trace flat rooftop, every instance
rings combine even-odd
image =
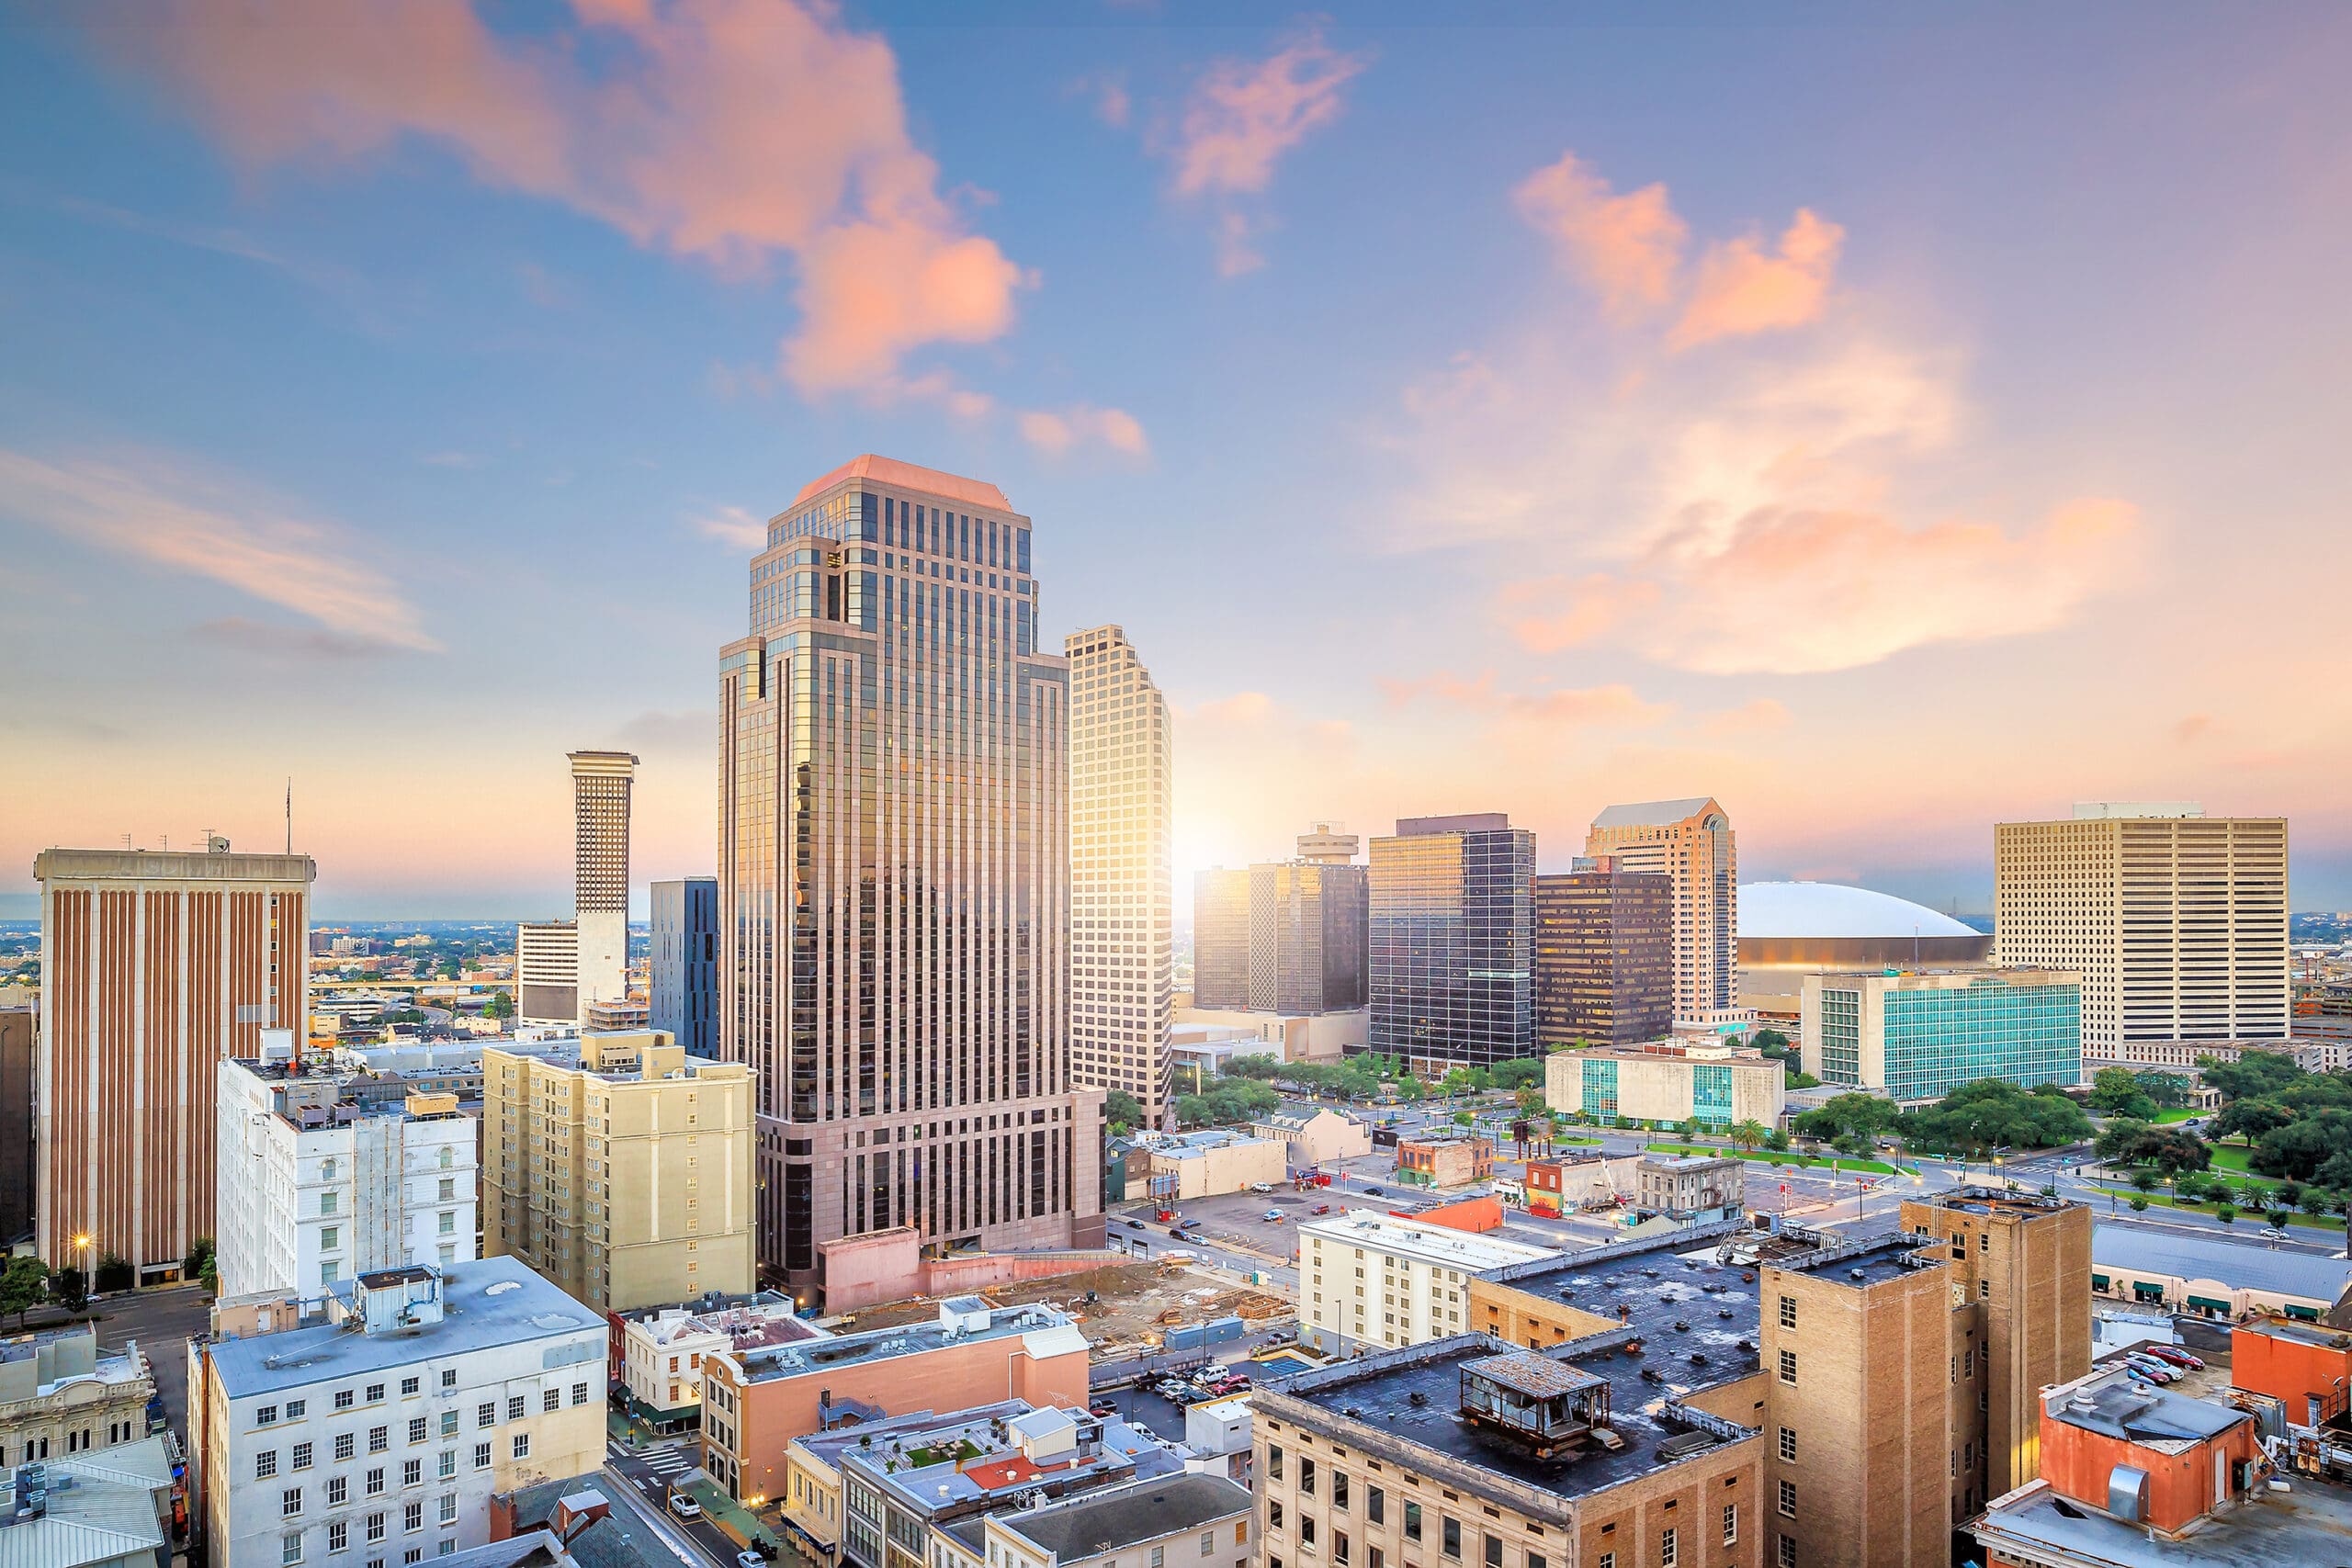
[[[2250,1492],[2242,1506],[2199,1521],[2177,1539],[2156,1539],[2144,1529],[2065,1500],[2041,1479],[1994,1503],[1971,1531],[1996,1552],[2005,1547],[2025,1561],[2047,1561],[2054,1557],[2127,1568],[2322,1568],[2352,1561],[2352,1489],[2297,1475],[2288,1493]]]
[[[2352,1331],[2281,1317],[2263,1317],[2242,1322],[2235,1325],[2235,1332],[2263,1335],[2308,1346],[2338,1349],[2352,1349]]]
[[[1192,1530],[1252,1508],[1251,1494],[1223,1476],[1187,1474],[1134,1485],[1001,1518],[999,1523],[1062,1562],[1101,1555],[1179,1532]]]
[[[854,1461],[866,1479],[923,1513],[951,1510],[960,1504],[1005,1500],[1073,1482],[1091,1486],[1180,1472],[1183,1461],[1156,1438],[1116,1417],[1096,1418],[1082,1411],[1031,1407],[1025,1401],[1014,1400],[972,1410],[891,1424],[887,1437],[869,1427],[822,1435],[831,1441],[821,1448],[805,1437],[800,1442],[836,1469]],[[1024,1438],[1054,1436],[1058,1430],[1100,1438],[1089,1453],[1075,1447],[1037,1462],[1021,1450]],[[871,1445],[857,1440],[870,1434]]]
[[[1034,1358],[1088,1350],[1085,1336],[1066,1314],[1043,1306],[1026,1305],[992,1310],[987,1328],[950,1329],[935,1321],[879,1328],[810,1343],[763,1347],[737,1355],[747,1382],[795,1377],[939,1349],[952,1344],[1004,1340],[1021,1337],[1036,1337],[1027,1348]]]
[[[1553,1255],[1549,1249],[1361,1211],[1353,1211],[1301,1224],[1298,1234],[1339,1246],[1380,1250],[1433,1266],[1476,1273],[1511,1264],[1538,1262]]]
[[[2076,1207],[2086,1207],[2071,1200],[2046,1196],[2035,1191],[1973,1184],[1907,1198],[1906,1201],[1944,1209],[1984,1214],[2032,1214],[2055,1213]]]
[[[1830,1248],[1770,1262],[1768,1266],[1808,1274],[1823,1280],[1860,1289],[1926,1269],[1945,1268],[1951,1259],[1935,1237],[1898,1234],[1873,1238],[1850,1249]]]

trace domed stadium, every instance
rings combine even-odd
[[[1852,968],[1963,968],[1989,966],[1992,937],[1933,909],[1891,895],[1843,885],[1810,881],[1745,884],[1738,890],[1737,950],[1740,1003],[1770,1020],[1794,1021],[1799,1014],[1803,976],[1809,973]]]

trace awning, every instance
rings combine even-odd
[[[793,1535],[799,1537],[813,1551],[829,1557],[834,1554],[837,1549],[836,1544],[820,1541],[795,1520],[786,1516],[783,1521],[787,1530]]]
[[[2153,1283],[2145,1281],[2134,1281],[2132,1287],[2135,1296],[2161,1300],[2165,1294],[2165,1287],[2160,1283]]]
[[[2290,1303],[2284,1306],[2284,1313],[2290,1318],[2304,1321],[2318,1321],[2321,1315],[2317,1308]]]
[[[2230,1303],[2190,1295],[2186,1298],[2188,1307],[2215,1313],[2227,1314],[2233,1310]]]
[[[2109,1287],[2109,1280],[2108,1276],[2103,1274],[2094,1273],[2091,1277],[2091,1280],[2094,1290],[2104,1291]]]

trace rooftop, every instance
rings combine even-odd
[[[2175,1455],[2254,1417],[2250,1412],[2134,1382],[2120,1366],[2096,1372],[2043,1393],[2044,1409],[2051,1418],[2106,1437]]]
[[[2320,1303],[2324,1307],[2338,1303],[2352,1282],[2352,1265],[2342,1259],[2233,1241],[2209,1240],[2171,1232],[2153,1233],[2120,1224],[2094,1224],[2092,1259],[2094,1267],[2213,1282],[2228,1288],[2250,1290]]]
[[[2009,1214],[2026,1215],[2056,1213],[2081,1206],[2076,1201],[2045,1195],[2024,1189],[1970,1184],[1905,1198],[1908,1203],[1984,1215]]]
[[[1432,836],[1457,833],[1507,831],[1510,828],[1508,814],[1497,812],[1463,814],[1397,819],[1395,824],[1395,837]]]
[[[2238,1333],[2256,1334],[2313,1347],[2338,1349],[2352,1349],[2352,1331],[2277,1316],[2263,1316],[2238,1323],[2234,1331]]]
[[[911,491],[972,506],[1010,513],[1012,505],[998,486],[888,457],[866,453],[803,486],[792,505],[803,504],[839,484],[855,479]]]
[[[1186,1474],[1120,1488],[998,1519],[998,1524],[1062,1562],[1095,1556],[1198,1528],[1252,1509],[1251,1494],[1232,1482],[1214,1475]]]
[[[1360,1210],[1308,1221],[1298,1227],[1300,1235],[1320,1238],[1339,1246],[1375,1249],[1438,1267],[1475,1273],[1507,1265],[1539,1261],[1555,1255],[1554,1250]]]
[[[1819,882],[1766,882],[1743,885],[1737,890],[1737,936],[1744,938],[1828,938],[1832,939],[1935,937],[1979,938],[1984,935],[1943,913],[1900,897],[1856,886]]]
[[[642,1528],[626,1488],[615,1477],[593,1472],[574,1478],[549,1480],[506,1495],[518,1531],[554,1529],[560,1510],[580,1513],[600,1502],[609,1510],[608,1516],[575,1529],[563,1545],[582,1568],[673,1568],[676,1561],[650,1529]]]
[[[0,1568],[71,1568],[152,1559],[160,1550],[168,1557],[167,1537],[157,1510],[158,1494],[169,1488],[174,1478],[160,1437],[119,1449],[65,1457],[6,1471],[6,1489],[0,1492]],[[46,1497],[43,1511],[37,1516],[18,1514],[21,1495],[38,1474]]]
[[[772,1291],[750,1296],[739,1296],[645,1309],[622,1315],[639,1325],[656,1347],[666,1347],[694,1335],[724,1337],[738,1351],[831,1337],[827,1331],[797,1316],[792,1299]]]
[[[1206,1129],[1166,1137],[1151,1146],[1154,1152],[1173,1159],[1201,1158],[1216,1150],[1265,1142],[1265,1140],[1228,1129]]]
[[[445,1359],[506,1345],[594,1335],[589,1359],[603,1360],[607,1330],[601,1318],[514,1258],[504,1256],[447,1266],[442,1272],[444,1315],[438,1322],[373,1335],[361,1332],[356,1321],[318,1322],[273,1333],[215,1340],[209,1356],[228,1398],[243,1398],[392,1369],[427,1357]],[[350,1310],[352,1280],[334,1286],[341,1308]]]
[[[2029,1561],[2085,1561],[2119,1568],[2281,1568],[2290,1564],[2330,1565],[2352,1560],[2352,1492],[2340,1485],[2297,1477],[2287,1494],[2253,1489],[2240,1506],[2201,1519],[2177,1538],[2165,1539],[2064,1498],[2041,1479],[1994,1501],[1970,1530],[1988,1548]]]
[[[1770,1261],[1765,1266],[1811,1275],[1821,1280],[1860,1289],[1926,1269],[1944,1268],[1951,1259],[1936,1237],[1898,1233],[1825,1247],[1792,1258]]]
[[[1634,804],[1613,805],[1603,809],[1592,821],[1593,829],[1642,826],[1673,826],[1696,816],[1713,803],[1710,797],[1693,797]]]
[[[948,1415],[891,1422],[886,1434],[865,1426],[799,1439],[808,1450],[837,1469],[853,1465],[868,1483],[894,1495],[901,1504],[925,1514],[959,1511],[959,1505],[1000,1504],[1029,1494],[1102,1485],[1130,1478],[1149,1478],[1182,1471],[1182,1459],[1155,1438],[1121,1419],[1032,1405],[1018,1399]]]
[[[737,1352],[744,1380],[753,1382],[792,1377],[933,1350],[965,1341],[990,1341],[1024,1337],[1033,1359],[1087,1350],[1087,1339],[1067,1315],[1038,1304],[990,1309],[986,1327],[962,1327],[933,1322],[878,1328],[805,1345],[786,1344]]]

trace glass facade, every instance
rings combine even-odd
[[[1733,1069],[1726,1066],[1700,1064],[1692,1068],[1693,1117],[1702,1122],[1718,1124],[1728,1124],[1732,1118],[1733,1094]]]
[[[718,1011],[721,1055],[757,1071],[760,1256],[763,1272],[797,1289],[819,1284],[817,1244],[842,1235],[912,1224],[933,1247],[1069,1245],[1072,1215],[1099,1212],[1097,1101],[1068,1093],[1069,694],[1064,660],[1038,652],[1028,519],[972,499],[993,488],[881,459],[859,459],[775,520],[751,570],[751,635],[721,649]]]
[[[1532,952],[1534,835],[1496,816],[1400,822],[1398,835],[1373,840],[1370,865],[1370,1048],[1374,1052],[1480,1065],[1535,1054]]]
[[[1539,1037],[1545,1045],[1583,1042],[1608,1044],[1633,1043],[1660,1038],[1672,1031],[1674,999],[1672,880],[1663,874],[1606,870],[1538,876],[1533,892],[1535,1002]]]
[[[1916,987],[1889,985],[1883,998],[1886,1091],[1899,1102],[1934,1100],[1968,1082],[1988,1077],[2004,1078],[2029,1089],[2052,1083],[2073,1087],[2081,1079],[2081,986],[2076,982],[2018,983],[1994,976],[1960,987]]]
[[[1369,871],[1364,866],[1300,861],[1256,864],[1250,869],[1249,954],[1249,1007],[1287,1014],[1309,1014],[1358,1008],[1365,1005]]]
[[[1862,1083],[1860,1069],[1860,996],[1858,991],[1825,988],[1822,994],[1822,1079],[1825,1083],[1859,1088]]]
[[[1250,875],[1248,870],[1217,868],[1195,873],[1193,934],[1194,969],[1194,1006],[1205,1009],[1245,1009],[1250,1006]]]
[[[1587,1058],[1579,1064],[1581,1071],[1582,1109],[1587,1115],[1611,1118],[1619,1115],[1618,1065],[1615,1061]]]
[[[716,1019],[718,933],[718,886],[716,878],[697,877],[651,884],[649,1026],[670,1032],[688,1055],[714,1058],[718,1055]]]

